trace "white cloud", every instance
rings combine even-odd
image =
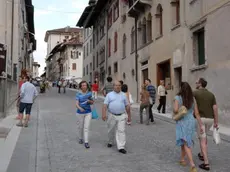
[[[46,15],[51,14],[56,11],[56,12],[60,12],[62,9],[63,8],[58,8],[54,6],[51,5],[46,8],[45,9],[35,8],[35,16],[38,17],[43,16],[41,15]]]

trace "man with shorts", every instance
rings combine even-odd
[[[209,171],[210,169],[207,152],[207,133],[213,124],[214,126],[214,128],[218,128],[218,109],[216,101],[216,99],[213,93],[212,93],[206,89],[207,83],[207,81],[203,78],[199,78],[196,83],[196,89],[198,89],[194,92],[194,96],[196,100],[200,116],[201,120],[203,124],[202,128],[204,132],[202,134],[198,134],[200,142],[201,153],[198,154],[199,159],[205,162],[198,166],[201,168],[201,169]]]
[[[29,76],[26,77],[26,82],[23,84],[22,84],[20,92],[20,97],[19,114],[19,120],[20,120],[17,126],[22,127],[23,125],[22,121],[23,119],[23,115],[24,109],[26,112],[26,118],[24,123],[24,127],[28,127],[28,122],[30,117],[32,106],[33,103],[35,98],[37,97],[38,93],[36,88],[33,84],[29,82],[30,80]]]

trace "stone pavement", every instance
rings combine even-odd
[[[117,152],[116,147],[110,148],[106,148],[107,140],[107,132],[106,123],[100,120],[93,120],[91,128],[90,141],[91,148],[86,150],[83,145],[79,145],[76,134],[75,99],[75,92],[68,90],[66,94],[58,94],[55,88],[39,97],[33,108],[33,114],[29,128],[22,128],[19,138],[7,170],[7,172],[85,172],[173,172],[184,172],[189,171],[188,167],[180,167],[178,164],[180,153],[180,149],[175,146],[175,125],[164,121],[156,119],[156,123],[149,126],[138,124],[138,112],[134,109],[132,110],[133,124],[127,127],[127,155],[123,155]],[[230,165],[230,143],[223,141],[221,145],[214,145],[211,137],[209,137],[209,154],[212,171],[225,172],[229,171]],[[193,150],[196,165],[201,163],[196,156],[199,150],[199,146],[196,138]],[[101,113],[102,100],[97,100],[96,106],[99,114]]]

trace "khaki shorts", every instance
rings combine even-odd
[[[202,124],[203,122],[202,128],[204,132],[203,133],[202,135],[200,132],[200,128],[198,124],[197,130],[198,138],[206,138],[207,137],[207,133],[210,129],[212,126],[214,122],[214,119],[208,118],[201,118]]]

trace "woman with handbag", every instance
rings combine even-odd
[[[140,122],[142,125],[143,121],[143,111],[145,108],[146,114],[146,125],[149,125],[149,120],[150,120],[149,116],[150,100],[152,100],[152,98],[151,98],[149,93],[146,89],[146,86],[144,85],[142,85],[142,90],[140,94],[141,96],[140,112]]]
[[[89,129],[92,117],[92,113],[91,106],[94,102],[92,96],[92,92],[88,90],[90,89],[89,84],[85,81],[83,81],[79,83],[79,86],[80,90],[76,95],[76,100],[77,114],[76,112],[77,119],[77,123],[79,135],[78,134],[79,140],[79,144],[81,144],[85,143],[85,148],[90,148],[88,141],[90,140],[88,139],[89,133]],[[84,139],[83,141],[83,137],[84,135]]]
[[[192,90],[190,86],[187,82],[182,82],[181,87],[179,92],[175,98],[174,103],[174,114],[173,119],[176,120],[176,145],[181,147],[181,154],[180,165],[185,166],[186,166],[185,156],[187,155],[191,168],[190,167],[190,172],[197,172],[197,170],[194,163],[192,155],[192,151],[191,148],[194,142],[193,141],[194,134],[196,130],[196,126],[195,125],[196,121],[193,115],[194,113],[200,126],[202,126],[202,123],[200,119],[198,110],[196,102],[194,100],[193,94]],[[203,132],[202,130],[199,132]]]

